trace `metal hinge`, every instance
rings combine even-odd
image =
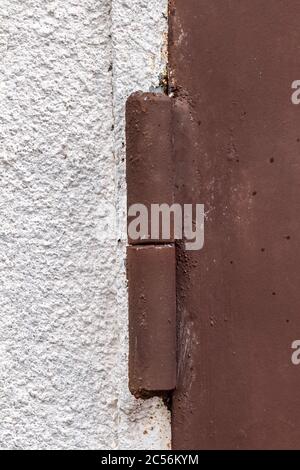
[[[176,385],[176,262],[174,238],[167,239],[135,238],[128,234],[127,270],[129,297],[129,388],[136,397],[147,398],[156,395],[163,395],[174,390]],[[172,100],[167,95],[137,92],[127,100],[126,115],[127,164],[128,209],[128,225],[131,221],[130,214],[135,213],[136,204],[143,205],[150,216],[152,204],[172,204],[174,200],[174,168],[172,146]]]

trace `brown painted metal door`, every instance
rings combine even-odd
[[[205,248],[198,252],[185,251],[183,246],[177,248],[177,306],[179,321],[179,374],[177,388],[173,397],[173,448],[178,449],[300,449],[300,370],[291,363],[291,343],[300,337],[300,109],[291,102],[291,83],[300,78],[300,2],[296,0],[170,0],[170,85],[176,99],[175,112],[175,144],[177,201],[183,203],[204,203],[206,212]]]

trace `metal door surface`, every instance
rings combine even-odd
[[[291,344],[300,337],[300,109],[292,101],[292,83],[300,77],[300,1],[293,0],[171,0],[169,14],[170,28],[169,51],[169,90],[173,95],[175,106],[173,122],[176,175],[176,201],[182,204],[205,204],[205,245],[201,251],[188,251],[179,242],[177,249],[178,376],[172,404],[173,449],[300,449],[300,370],[291,361]]]

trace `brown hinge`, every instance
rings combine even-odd
[[[128,237],[129,243],[127,254],[127,269],[129,300],[129,388],[136,397],[147,398],[156,395],[163,395],[175,389],[176,381],[176,265],[175,246],[173,238],[163,239],[161,234],[161,238],[153,239],[144,237],[136,239]],[[150,216],[152,204],[172,204],[174,200],[174,170],[172,146],[172,100],[164,94],[145,93],[137,92],[128,99],[126,109],[127,172],[128,210],[138,203],[147,209],[149,230],[151,226]],[[133,220],[128,217],[128,224]]]

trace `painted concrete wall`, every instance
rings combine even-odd
[[[169,415],[159,399],[141,403],[131,397],[127,389],[127,303],[124,259],[125,245],[125,186],[124,103],[127,96],[136,89],[148,90],[158,85],[158,78],[165,66],[164,45],[166,37],[166,0],[16,0],[0,0],[0,351],[0,448],[53,449],[91,448],[106,449],[167,448],[170,440]],[[116,210],[115,230],[106,226],[104,208],[112,203]]]

